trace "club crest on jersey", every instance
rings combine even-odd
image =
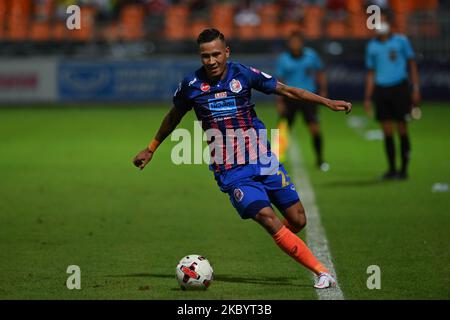
[[[242,190],[238,188],[234,190],[234,196],[236,201],[238,202],[242,201],[242,200],[244,196],[244,194]]]
[[[205,92],[210,90],[210,85],[207,83],[202,83],[200,87],[201,91]]]
[[[239,93],[242,89],[242,86],[239,80],[233,79],[230,83],[230,90],[235,93]]]
[[[220,93],[215,93],[215,98],[219,99],[220,98],[226,98],[227,96],[227,92],[218,92]]]

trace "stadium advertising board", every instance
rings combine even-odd
[[[57,100],[57,94],[56,73],[57,61],[53,59],[6,59],[0,61],[0,102],[6,103],[13,102],[52,102]]]
[[[180,80],[187,74],[201,65],[197,59],[188,58],[166,59],[153,58],[145,61],[133,62],[120,61],[112,62],[102,62],[90,61],[86,62],[66,61],[61,62],[58,69],[58,90],[60,99],[64,101],[78,100],[101,101],[144,101],[155,100],[168,101],[172,96]],[[333,98],[356,100],[363,100],[366,72],[363,61],[345,60],[328,61],[326,70],[329,81],[329,93]],[[438,65],[428,62],[418,63],[421,70],[422,90],[425,99],[446,99],[450,90],[450,65],[442,64]],[[236,60],[274,75],[274,57],[262,56],[255,57],[240,57]],[[274,98],[260,93],[255,93],[255,99],[270,99]]]

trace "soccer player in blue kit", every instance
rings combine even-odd
[[[347,102],[327,99],[302,89],[286,86],[264,72],[228,60],[230,53],[223,34],[215,29],[205,29],[197,39],[201,61],[203,66],[192,74],[183,79],[173,97],[173,107],[164,118],[158,131],[148,147],[137,154],[133,160],[134,165],[142,170],[150,161],[159,145],[177,126],[188,111],[193,109],[204,130],[214,129],[225,137],[233,130],[247,131],[265,129],[264,125],[258,118],[254,109],[255,105],[251,101],[251,88],[267,94],[275,94],[293,99],[302,100],[326,106],[335,111],[351,112],[352,105]],[[314,286],[320,289],[335,286],[335,281],[325,266],[320,263],[301,239],[296,235],[306,224],[305,212],[295,188],[282,164],[277,163],[275,171],[268,173],[260,159],[262,154],[257,154],[246,139],[244,157],[236,147],[230,149],[216,141],[209,141],[210,148],[215,143],[214,151],[223,150],[223,161],[217,161],[217,156],[210,166],[221,191],[228,194],[231,202],[242,219],[252,218],[266,229],[280,248],[297,261],[316,274],[318,278]],[[257,145],[265,150],[265,155],[271,158],[270,145],[262,146],[259,135]],[[285,218],[281,221],[277,216],[271,204],[278,208]]]

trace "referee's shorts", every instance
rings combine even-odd
[[[400,84],[388,87],[376,86],[374,92],[373,99],[376,109],[376,119],[381,122],[389,120],[400,121],[407,121],[411,110],[411,92],[409,82],[406,80]]]
[[[288,98],[284,98],[285,105],[286,109],[285,111],[285,115],[288,119],[290,123],[294,123],[295,113],[298,111],[302,113],[305,124],[315,123],[319,123],[318,108],[316,104],[304,101],[300,101]]]

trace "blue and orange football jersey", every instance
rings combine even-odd
[[[254,129],[258,135],[258,131],[265,128],[264,124],[258,118],[255,111],[255,105],[251,100],[252,88],[266,94],[271,94],[275,92],[277,81],[274,77],[256,69],[234,62],[227,62],[227,70],[224,79],[214,82],[209,80],[203,67],[184,78],[177,88],[173,98],[174,106],[185,110],[194,110],[199,121],[201,121],[203,130],[218,129],[225,138],[231,131],[227,129],[248,131]],[[230,150],[223,145],[223,161],[219,163],[212,163],[210,168],[215,171],[221,171],[228,170],[238,165],[238,161],[228,161],[232,159],[239,159],[239,157],[245,157],[239,164],[249,163],[258,157],[258,151],[246,141],[245,148],[245,155],[240,155],[237,147]],[[265,148],[266,155],[270,155],[270,146],[268,142],[263,146],[259,145],[260,148]],[[227,153],[233,152],[233,156]]]

